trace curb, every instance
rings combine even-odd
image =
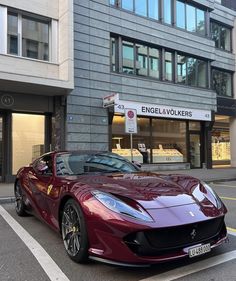
[[[14,203],[15,201],[15,197],[0,197],[0,204],[5,204]]]

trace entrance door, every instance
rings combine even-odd
[[[190,133],[190,160],[191,168],[201,168],[201,142],[200,133]]]

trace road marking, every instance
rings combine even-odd
[[[0,204],[0,214],[3,218],[15,232],[29,249],[37,260],[51,281],[70,281],[67,277],[61,270],[48,254],[36,240],[17,222]]]
[[[236,229],[228,227],[227,226],[227,230],[228,234],[235,236],[236,236]]]
[[[226,197],[220,196],[221,199],[230,200],[236,201],[236,198]]]
[[[198,272],[215,266],[226,262],[231,260],[236,259],[236,250],[230,252],[213,257],[209,258],[205,260],[194,263],[183,267],[177,268],[173,270],[148,278],[140,280],[141,281],[170,281]]]

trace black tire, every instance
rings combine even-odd
[[[61,224],[62,236],[65,248],[67,253],[72,260],[78,263],[83,263],[87,262],[88,258],[88,247],[89,247],[87,231],[83,213],[78,203],[74,199],[69,199],[64,206],[62,215]]]
[[[16,203],[15,208],[16,212],[18,215],[19,216],[25,216],[27,215],[26,211],[26,207],[24,201],[23,202],[22,188],[19,181],[17,181],[15,185],[14,191],[15,195],[15,205]]]

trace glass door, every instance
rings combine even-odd
[[[201,140],[200,133],[190,133],[190,160],[191,168],[201,168]]]

